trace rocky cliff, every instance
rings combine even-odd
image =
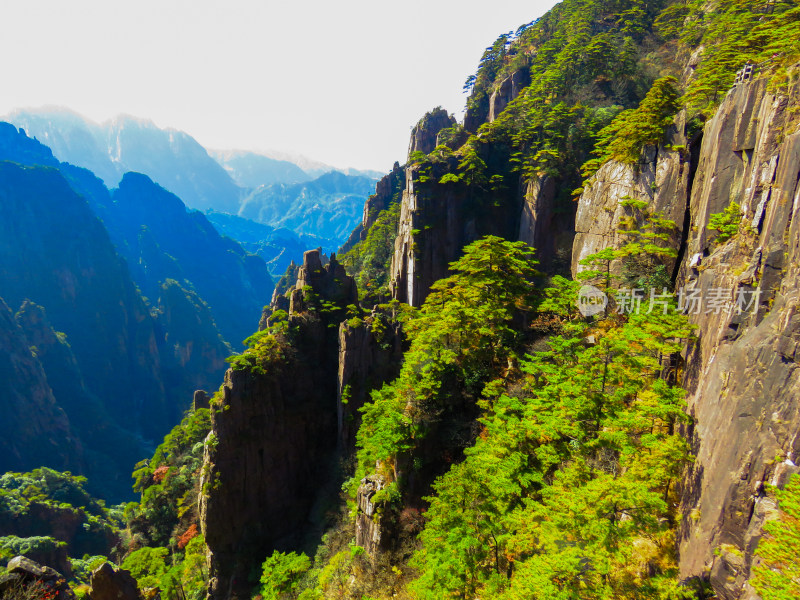
[[[8,306],[0,298],[0,377],[7,383],[2,405],[3,418],[0,422],[0,471],[32,468],[41,464],[49,464],[61,469],[83,470],[82,449],[80,443],[72,431],[68,417],[62,408],[57,405],[43,368],[37,357],[37,351],[16,322]]]
[[[746,582],[765,518],[769,518],[775,503],[768,485],[782,485],[798,468],[800,401],[796,350],[800,334],[800,322],[796,319],[800,262],[797,211],[800,204],[800,118],[800,88],[796,83],[783,93],[770,92],[764,79],[740,85],[731,90],[712,119],[706,125],[689,207],[691,216],[687,247],[677,284],[687,290],[698,290],[706,298],[724,293],[723,307],[718,311],[705,309],[691,318],[698,326],[698,340],[688,351],[686,381],[689,409],[695,420],[691,433],[697,459],[687,476],[683,503],[686,516],[680,543],[681,569],[685,577],[710,573],[711,582],[720,599],[755,598]],[[734,202],[740,206],[740,232],[726,243],[716,243],[708,219]]]
[[[646,202],[651,213],[659,213],[677,225],[670,235],[669,245],[677,250],[681,247],[684,231],[689,191],[696,166],[690,163],[684,131],[684,119],[679,119],[669,134],[670,142],[663,145],[647,147],[638,163],[632,165],[612,160],[601,166],[579,198],[575,220],[575,236],[572,248],[571,268],[573,276],[582,270],[580,261],[606,247],[619,247],[623,241],[619,231],[621,221],[627,213],[620,201],[627,198]],[[667,266],[670,274],[675,271],[675,260],[671,260]],[[672,150],[677,146],[682,150]]]
[[[438,107],[429,112],[416,124],[412,130],[409,145],[408,156],[410,156],[415,152],[421,152],[425,154],[430,154],[438,144],[438,136],[441,131],[456,124],[455,119],[451,116],[442,107]]]
[[[643,200],[679,225],[671,241],[679,256],[674,273],[677,289],[697,330],[697,340],[686,349],[684,385],[688,391],[688,409],[693,421],[687,432],[696,457],[684,480],[682,502],[683,518],[678,550],[683,578],[707,578],[720,599],[758,598],[747,583],[764,521],[774,515],[775,503],[769,485],[782,486],[797,467],[800,391],[796,358],[800,326],[795,314],[798,298],[798,226],[795,212],[800,204],[800,129],[797,115],[800,91],[796,83],[779,94],[769,90],[765,78],[734,86],[699,136],[686,141],[682,119],[677,119],[668,144],[646,149],[638,166],[609,162],[602,166],[579,199],[572,262],[573,273],[580,271],[579,261],[596,250],[619,243],[620,200],[629,197]],[[740,207],[735,213],[739,231],[728,241],[718,241],[718,231],[709,227],[711,215],[721,213],[734,202]],[[697,306],[686,300],[694,295],[702,300]]]
[[[385,382],[394,379],[399,372],[403,354],[403,333],[396,314],[392,314],[391,309],[382,310],[376,307],[365,319],[354,319],[340,323],[338,349],[339,353],[337,387],[337,425],[340,447],[350,453],[355,451],[355,437],[361,422],[360,408],[368,401],[370,392]]]
[[[292,299],[287,329],[274,340],[276,352],[258,357],[250,368],[234,367],[227,372],[221,393],[212,402],[212,431],[208,439],[202,485],[201,518],[209,550],[210,572],[210,594],[212,598],[249,598],[250,574],[272,550],[300,546],[307,542],[305,536],[321,527],[314,507],[331,492],[326,487],[336,469],[337,425],[338,338],[336,329],[344,307],[357,302],[354,282],[333,257],[324,268],[317,250],[306,252]]]
[[[455,166],[438,163],[430,166],[431,172],[420,172],[424,168],[415,163],[406,167],[406,181],[402,196],[399,225],[391,266],[391,283],[392,297],[413,306],[420,306],[435,281],[448,275],[448,264],[459,257],[464,246],[482,236],[491,234],[513,240],[518,236],[522,205],[522,194],[511,194],[510,202],[494,202],[464,185],[439,183],[441,177]]]

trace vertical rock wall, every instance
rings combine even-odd
[[[690,204],[691,225],[677,286],[700,291],[706,298],[722,289],[728,303],[725,309],[711,312],[706,308],[691,318],[698,326],[698,341],[688,350],[686,386],[689,391],[688,404],[695,423],[690,432],[696,456],[686,480],[683,502],[684,517],[680,543],[681,571],[684,577],[709,575],[717,596],[726,600],[755,597],[747,582],[764,521],[775,504],[766,484],[783,485],[790,474],[796,472],[800,445],[800,391],[797,349],[800,338],[800,319],[796,316],[800,294],[800,226],[796,217],[800,199],[800,133],[797,110],[800,100],[797,84],[783,96],[769,93],[764,79],[733,88],[706,127]],[[741,232],[725,244],[714,243],[715,231],[707,229],[710,215],[721,211],[735,200],[741,207]],[[745,300],[759,300],[740,314],[735,305],[740,293]]]
[[[618,231],[621,218],[625,215],[625,208],[620,204],[626,198],[647,201],[650,211],[659,213],[676,223],[677,228],[672,235],[672,246],[678,248],[681,242],[690,184],[690,166],[687,162],[686,140],[683,134],[683,121],[680,117],[670,136],[672,145],[679,146],[685,150],[678,151],[662,146],[646,148],[639,163],[632,165],[610,160],[601,166],[579,199],[575,222],[575,235],[572,253],[572,276],[582,270],[580,261],[606,247],[619,247],[621,240]],[[669,265],[671,271],[675,261]]]
[[[697,339],[686,351],[684,377],[692,423],[687,431],[696,459],[688,469],[682,489],[682,521],[679,545],[681,573],[684,578],[708,578],[720,599],[756,598],[747,582],[764,521],[776,507],[767,484],[782,485],[797,468],[800,442],[800,384],[797,363],[800,338],[800,317],[796,316],[800,293],[800,229],[796,213],[800,204],[800,135],[798,109],[800,98],[797,84],[779,96],[769,92],[765,79],[740,85],[729,92],[713,118],[706,123],[699,149],[683,138],[683,122],[678,118],[668,147],[646,148],[640,164],[631,166],[611,161],[602,166],[579,200],[572,258],[573,275],[581,269],[579,261],[600,249],[620,244],[617,230],[622,212],[620,201],[626,196],[645,201],[679,225],[671,244],[679,251],[675,289],[698,293],[704,300],[691,319],[697,326]],[[720,213],[734,200],[741,206],[741,232],[724,244],[715,242],[718,232],[708,227],[711,214]],[[754,301],[748,310],[737,311],[737,300]],[[721,296],[721,310],[708,304],[714,296]]]

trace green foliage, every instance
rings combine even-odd
[[[298,554],[294,552],[284,553],[276,551],[263,562],[261,580],[261,594],[264,600],[281,600],[289,598],[297,598],[296,594],[299,585],[300,579],[311,567],[311,560],[304,554]]]
[[[751,584],[764,600],[790,600],[800,597],[800,564],[797,560],[797,549],[800,545],[800,476],[793,475],[784,490],[776,490],[780,513],[778,520],[768,521],[764,527],[765,535],[761,540],[756,550],[756,556],[761,559],[759,564],[754,567]]]
[[[0,537],[0,561],[4,564],[13,557],[20,555],[31,556],[34,558],[54,552],[57,548],[66,548],[67,544],[52,537],[48,536],[35,536],[23,538],[12,535],[8,536]]]
[[[110,562],[106,556],[90,556],[86,555],[81,559],[74,558],[70,560],[71,566],[73,573],[73,580],[79,583],[85,584],[89,584],[92,572],[106,562]]]
[[[352,248],[349,252],[339,257],[349,274],[354,276],[359,290],[360,298],[368,304],[385,302],[390,298],[389,285],[391,273],[391,264],[394,247],[394,241],[397,235],[400,211],[399,195],[397,200],[379,214],[372,226],[369,230],[365,239]]]
[[[597,142],[592,153],[597,157],[585,163],[581,169],[585,178],[589,179],[603,163],[610,159],[633,165],[640,160],[643,145],[660,143],[666,131],[679,107],[675,80],[672,76],[656,80],[638,108],[622,112],[616,116],[612,122],[598,133]]]
[[[258,374],[266,374],[270,368],[284,359],[284,346],[277,333],[270,329],[255,333],[243,341],[247,347],[243,353],[230,356],[225,360],[230,364],[232,369],[238,371],[248,371]]]
[[[52,559],[53,553],[65,555],[71,553],[111,553],[119,542],[121,521],[117,510],[109,511],[101,500],[94,499],[84,489],[86,478],[66,472],[62,473],[43,467],[27,473],[8,472],[0,476],[0,523],[6,523],[16,535],[0,538],[0,562],[4,562],[17,554],[25,554],[36,560]],[[74,524],[75,530],[63,527],[65,522]]]
[[[452,173],[447,173],[441,177],[439,181],[440,184],[457,183],[462,180],[459,176]]]
[[[124,560],[121,567],[128,570],[137,581],[141,589],[159,587],[168,569],[166,562],[170,551],[166,548],[143,547],[129,554]]]
[[[580,283],[557,275],[551,278],[543,291],[543,297],[537,308],[540,313],[551,313],[565,318],[574,315]]]
[[[732,202],[720,213],[715,213],[710,215],[708,230],[715,230],[719,232],[715,240],[717,243],[721,244],[729,240],[739,232],[742,215],[740,206],[737,202]]]
[[[684,22],[690,12],[690,8],[686,5],[681,3],[676,3],[668,6],[658,15],[654,22],[654,28],[661,38],[665,40],[671,40],[676,39],[681,35]]]
[[[405,355],[401,374],[396,380],[373,393],[372,402],[363,408],[363,421],[358,433],[359,473],[353,478],[356,482],[380,460],[390,481],[397,478],[397,457],[414,449],[415,441],[424,438],[432,422],[441,419],[452,397],[459,394],[478,395],[495,372],[506,364],[520,340],[511,323],[516,315],[531,310],[533,303],[533,279],[536,275],[533,251],[522,242],[507,242],[498,237],[488,236],[467,246],[462,257],[450,265],[453,275],[436,283],[417,316],[407,323],[406,328],[411,339],[411,348]]]
[[[458,178],[465,181],[472,186],[480,187],[486,184],[488,180],[486,175],[487,165],[481,158],[478,153],[478,140],[473,136],[462,149],[461,159],[458,165],[458,169],[461,173]]]
[[[68,472],[58,472],[43,466],[28,473],[7,472],[0,477],[0,511],[17,514],[26,512],[32,503],[38,503],[56,507],[66,506],[81,509],[90,515],[101,518],[106,518],[108,513],[101,501],[95,500],[85,491],[86,477],[75,476]]]
[[[203,600],[206,596],[207,577],[205,571],[205,543],[202,536],[196,536],[186,546],[183,553],[170,553],[169,548],[157,547],[144,547],[130,553],[122,563],[122,568],[129,570],[137,582],[140,589],[160,588],[162,600]]]
[[[292,261],[287,267],[286,271],[277,282],[275,292],[279,295],[284,295],[292,289],[293,289],[296,284],[299,272],[300,266]]]
[[[422,575],[412,588],[420,599],[449,597],[627,599],[690,597],[675,583],[674,530],[674,490],[688,455],[688,447],[675,426],[684,420],[682,391],[660,379],[661,356],[679,351],[690,330],[685,317],[674,312],[664,315],[659,312],[597,322],[594,326],[579,321],[566,328],[566,335],[552,337],[547,351],[537,353],[520,364],[526,376],[522,393],[485,398],[482,430],[474,447],[465,450],[466,459],[436,481],[420,549],[413,562]],[[596,343],[587,345],[584,339],[589,333],[596,337]]]
[[[129,526],[133,534],[142,537],[140,541],[147,545],[168,546],[175,535],[182,533],[198,519],[197,505],[198,483],[204,452],[203,442],[211,429],[210,410],[202,408],[189,412],[183,419],[164,439],[150,460],[140,462],[133,474],[135,491],[141,493],[141,502],[130,504],[126,511]]]
[[[779,79],[785,74],[785,67],[800,58],[800,8],[794,0],[778,0],[770,5],[772,10],[764,11],[768,3],[739,0],[717,0],[709,4],[698,0],[688,3],[690,11],[684,22],[684,32],[680,41],[690,49],[695,45],[702,44],[705,49],[693,79],[689,84],[684,100],[688,105],[701,112],[710,115],[724,95],[732,86],[736,73],[748,62],[759,64],[762,70]]]

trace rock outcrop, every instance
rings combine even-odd
[[[691,317],[698,326],[698,340],[688,352],[686,381],[689,409],[695,421],[690,432],[696,458],[686,479],[683,500],[684,517],[680,545],[681,574],[685,577],[710,575],[711,584],[720,599],[754,598],[747,584],[755,548],[774,503],[766,484],[782,486],[797,468],[800,445],[800,377],[797,348],[800,341],[800,320],[797,316],[800,285],[800,229],[797,216],[800,205],[800,131],[797,114],[800,92],[796,83],[784,96],[768,92],[765,80],[757,80],[731,89],[715,115],[706,125],[690,204],[691,226],[677,287],[698,291],[705,299],[722,292],[724,303],[720,310],[704,309]],[[726,208],[734,200],[741,206],[741,232],[724,245],[713,242],[714,231],[708,229],[709,216]],[[748,304],[740,313],[736,303],[741,298]]]
[[[685,149],[687,144],[683,132],[683,122],[681,118],[672,130],[670,144],[656,147],[650,146],[646,148],[639,163],[632,165],[610,160],[601,166],[579,198],[575,222],[575,235],[572,251],[571,269],[573,276],[583,269],[580,261],[606,247],[619,247],[623,241],[618,233],[620,219],[627,213],[621,201],[628,199],[646,201],[650,213],[659,213],[676,224],[676,229],[672,232],[670,245],[676,249],[680,248],[687,207],[691,168],[686,159],[686,150],[678,151],[669,149],[674,145]],[[675,259],[666,263],[670,274],[675,268]]]
[[[348,452],[355,451],[355,437],[361,422],[361,414],[359,410],[369,399],[370,392],[398,376],[403,354],[403,337],[400,325],[393,314],[382,312],[376,308],[369,316],[356,322],[342,322],[339,327],[339,351],[337,405],[337,427],[340,446]]]
[[[22,556],[13,557],[8,563],[7,568],[8,573],[0,577],[0,598],[32,598],[36,597],[43,598],[52,598],[56,600],[75,600],[75,596],[67,584],[64,576],[53,568],[47,567]]]
[[[540,269],[549,273],[568,272],[570,259],[574,235],[573,226],[573,215],[571,211],[557,210],[556,188],[557,184],[552,176],[532,177],[524,186],[521,211],[516,239],[523,241],[536,250],[536,255],[540,263]]]
[[[307,286],[327,301],[335,303],[340,306],[358,305],[358,292],[355,281],[352,277],[348,276],[344,268],[336,259],[335,253],[331,255],[327,265],[323,266],[320,250],[311,250],[304,253],[304,262],[298,273],[297,285],[291,296],[292,303],[303,301],[295,299],[302,297],[303,288]],[[290,306],[290,314],[303,312]]]
[[[393,298],[414,306],[421,305],[434,282],[449,275],[448,265],[460,256],[464,246],[485,235],[495,235],[514,240],[519,232],[522,198],[514,193],[509,201],[501,203],[474,196],[474,191],[462,185],[437,183],[445,173],[455,171],[455,163],[433,163],[429,174],[421,178],[418,164],[406,168],[406,184],[402,197],[398,232],[391,267],[391,289]]]
[[[340,315],[346,306],[357,302],[355,283],[333,256],[324,267],[318,250],[306,252],[292,296],[289,324],[291,343],[282,347],[280,355],[258,369],[227,370],[220,403],[212,403],[212,431],[207,439],[202,480],[201,523],[209,551],[210,575],[209,594],[214,599],[249,598],[251,572],[275,549],[298,547],[309,533],[322,529],[314,508],[322,496],[336,492],[326,487],[335,472],[337,441],[336,407],[338,372],[338,319],[329,309],[333,306]]]
[[[527,67],[515,71],[499,82],[489,98],[489,109],[487,118],[488,122],[494,121],[512,100],[516,98],[521,92],[526,87],[531,83],[530,75],[530,71]]]
[[[358,489],[356,500],[358,512],[357,512],[355,529],[356,537],[356,544],[364,549],[368,556],[374,559],[385,547],[384,532],[382,526],[379,508],[373,501],[374,496],[385,487],[385,482],[378,476],[370,476],[362,480]]]
[[[415,152],[419,151],[428,154],[436,147],[439,132],[454,125],[456,121],[445,109],[438,107],[424,115],[412,130],[410,140],[408,153],[409,157]]]
[[[120,568],[106,562],[92,572],[90,583],[92,589],[89,595],[90,600],[142,600],[143,597],[138,588],[138,584],[129,571]]]
[[[376,185],[375,194],[369,197],[364,205],[364,209],[360,239],[365,239],[367,233],[374,223],[380,212],[388,208],[392,204],[399,202],[401,200],[406,181],[405,176],[405,170],[400,167],[399,163],[395,162],[392,171],[383,177]]]

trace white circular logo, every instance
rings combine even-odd
[[[577,303],[578,309],[583,316],[592,316],[601,312],[606,308],[608,301],[606,294],[596,287],[589,285],[584,285],[579,289]]]

